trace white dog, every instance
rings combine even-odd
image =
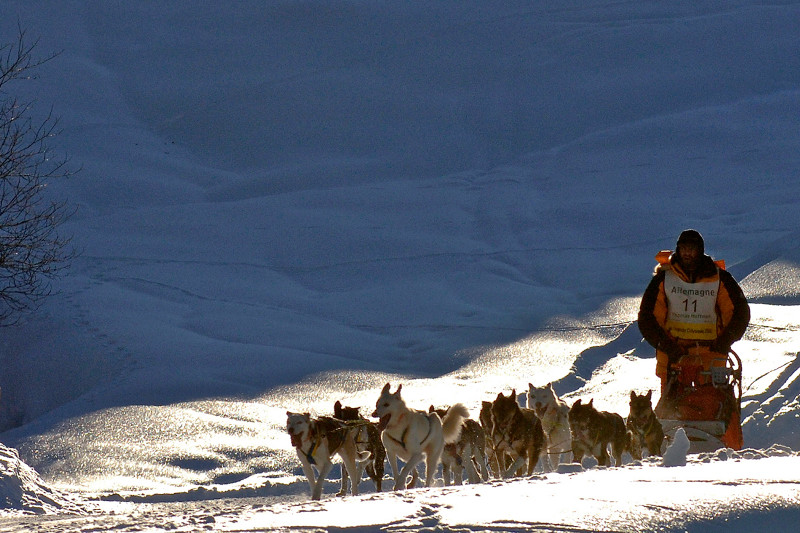
[[[381,438],[386,450],[390,466],[395,479],[394,490],[405,488],[405,481],[410,474],[424,458],[426,463],[426,486],[431,486],[441,458],[445,443],[454,443],[459,439],[463,421],[470,415],[463,404],[458,403],[449,408],[443,419],[436,413],[409,409],[401,397],[401,384],[394,393],[390,393],[390,384],[386,383],[376,404],[376,409],[372,416],[380,418],[379,427],[382,431]],[[398,471],[397,461],[398,457],[406,463],[402,471]]]
[[[309,484],[312,500],[320,500],[325,480],[332,467],[332,455],[337,454],[342,458],[348,477],[353,480],[360,480],[363,472],[364,463],[370,456],[370,452],[358,452],[354,435],[360,428],[331,417],[311,418],[308,413],[295,413],[287,411],[287,430]],[[358,495],[358,482],[354,481],[351,485],[353,495]],[[318,474],[316,479],[314,473],[315,468]]]
[[[559,464],[569,462],[572,449],[570,429],[568,417],[569,406],[556,395],[551,382],[544,387],[536,387],[529,383],[529,389],[527,395],[527,407],[533,409],[540,420],[546,437],[546,444],[547,450],[546,459],[542,461],[543,469],[551,471],[556,470]]]

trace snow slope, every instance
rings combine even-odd
[[[78,513],[74,529],[150,527],[245,529],[341,526],[343,517],[361,516],[352,527],[514,529],[685,529],[723,523],[726,518],[790,525],[797,512],[796,457],[776,444],[800,451],[798,391],[800,136],[800,5],[796,2],[479,2],[154,2],[5,0],[0,25],[1,42],[13,41],[18,21],[42,54],[63,51],[31,80],[13,85],[41,117],[53,107],[64,130],[52,143],[83,168],[75,178],[48,188],[80,208],[67,227],[81,253],[42,310],[15,328],[0,331],[1,440],[37,471],[45,486],[94,509]],[[584,397],[625,415],[629,390],[657,389],[652,350],[641,342],[634,320],[658,250],[670,248],[686,226],[702,231],[710,254],[724,259],[752,302],[753,321],[745,339],[734,346],[745,364],[744,433],[754,458],[690,458],[687,467],[661,469],[649,464],[618,470],[557,474],[511,483],[300,504],[306,489],[283,427],[286,409],[328,414],[335,400],[370,408],[384,382],[403,383],[407,401],[417,407],[463,402],[475,413],[482,400],[551,380],[569,401]],[[632,487],[608,498],[614,505],[575,506],[569,500],[603,481]],[[0,528],[70,528],[70,517],[21,518],[15,503]],[[474,498],[517,505],[514,516],[473,517]],[[638,485],[652,483],[671,496],[666,516]],[[563,519],[536,517],[533,509],[551,509]],[[701,507],[691,495],[695,487],[710,494]],[[746,502],[731,510],[731,497]]]

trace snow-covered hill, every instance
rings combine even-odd
[[[352,527],[543,529],[633,529],[652,528],[697,528],[732,518],[791,524],[798,510],[794,455],[775,444],[797,450],[800,228],[800,2],[671,2],[357,2],[303,1],[190,3],[5,0],[0,19],[0,45],[15,41],[18,22],[43,56],[62,51],[30,80],[12,86],[40,118],[53,109],[64,131],[51,142],[83,169],[70,181],[50,184],[49,192],[79,207],[67,227],[81,253],[41,312],[0,333],[0,439],[39,474],[43,486],[89,506],[73,529],[159,527],[260,530],[288,526],[343,526],[342,516],[359,516]],[[744,433],[753,458],[691,459],[686,470],[642,467],[549,476],[521,482],[295,505],[306,493],[284,429],[286,409],[328,413],[335,400],[371,408],[384,382],[403,383],[407,400],[416,407],[464,402],[474,413],[482,400],[551,380],[570,401],[582,397],[625,414],[629,390],[657,389],[652,350],[643,343],[633,320],[658,253],[689,226],[702,231],[709,254],[724,259],[752,302],[753,321],[745,339],[734,346],[744,362]],[[654,517],[659,499],[622,489],[608,508],[627,517],[618,519],[568,503],[573,482],[590,492],[596,480],[629,481],[631,476],[676,490],[666,518]],[[476,501],[547,502],[551,488],[565,517],[561,522],[520,512],[513,517],[464,518]],[[69,528],[69,519],[58,517],[0,520],[0,529]],[[714,493],[698,507],[689,495],[694,487]],[[246,495],[261,498],[255,509],[242,512]],[[146,518],[141,501],[161,506]],[[773,483],[754,483],[760,469]],[[728,500],[743,500],[738,516]]]

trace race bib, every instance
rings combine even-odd
[[[665,276],[664,287],[668,305],[667,330],[675,337],[679,339],[696,340],[716,340],[717,333],[716,329],[717,323],[716,302],[719,289],[719,280],[706,282],[690,283],[683,280],[672,271],[668,271]]]

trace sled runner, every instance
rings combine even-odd
[[[690,441],[690,453],[707,452],[726,447],[738,450],[742,448],[743,442],[740,418],[741,414],[742,378],[741,359],[732,350],[726,355],[713,352],[707,347],[699,345],[690,349],[688,354],[671,367],[665,390],[655,409],[656,414],[660,420],[665,433],[672,438],[678,428],[683,427]]]

